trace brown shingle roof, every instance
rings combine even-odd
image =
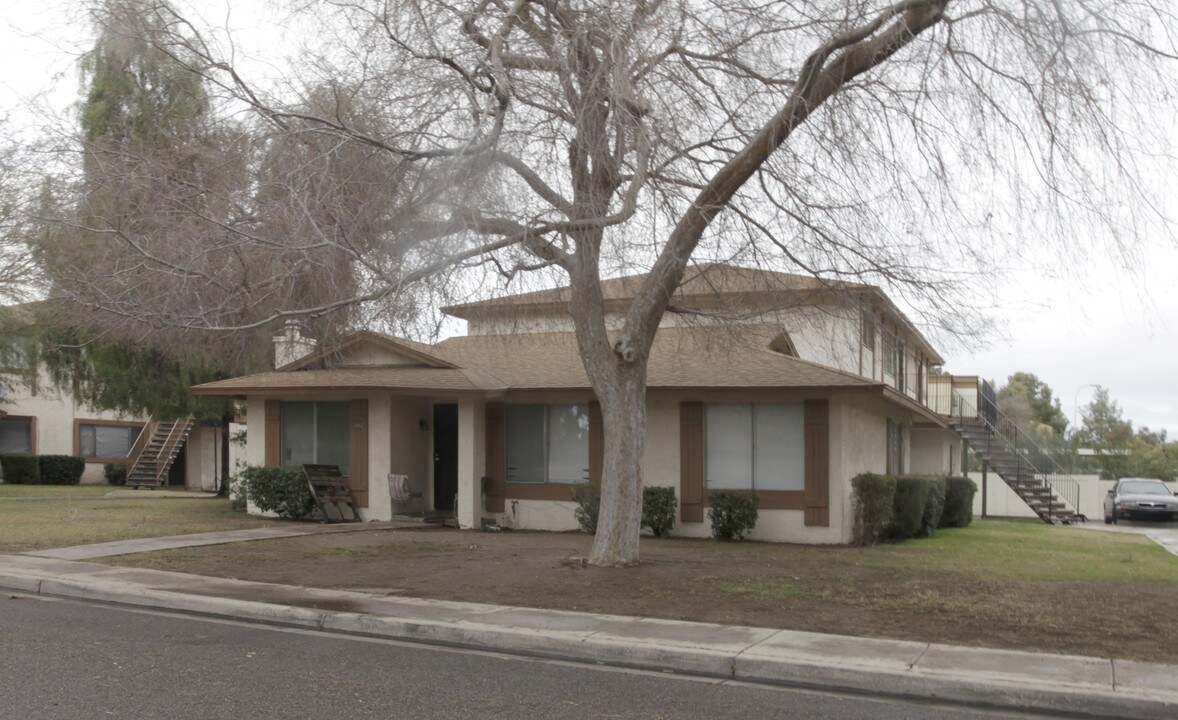
[[[768,342],[782,332],[780,328],[768,325],[749,325],[734,329],[726,327],[695,327],[663,328],[657,333],[648,365],[648,388],[719,387],[873,387],[878,384],[856,376],[770,350]],[[447,339],[434,348],[437,353],[465,367],[477,366],[498,379],[504,386],[514,389],[588,388],[589,384],[573,333],[522,333],[513,335],[464,336]]]
[[[361,345],[375,346],[431,367],[453,367],[453,365],[432,354],[432,347],[426,344],[373,331],[363,330],[348,335],[334,345],[321,348],[309,355],[294,361],[278,369],[285,371],[308,369],[323,369],[332,367],[336,360],[351,350]]]
[[[237,397],[249,394],[272,395],[312,394],[318,392],[353,390],[421,391],[443,393],[485,392],[503,389],[502,383],[478,370],[405,366],[384,366],[380,367],[354,367],[324,370],[308,370],[274,371],[203,384],[192,388],[193,394],[203,396]]]
[[[784,299],[825,290],[844,290],[865,289],[871,286],[835,280],[823,280],[807,275],[800,275],[714,263],[702,263],[688,267],[672,302],[682,302],[690,298],[703,299],[727,296],[731,299],[752,295],[777,295]],[[567,287],[530,292],[445,307],[443,311],[459,318],[471,318],[507,307],[543,306],[567,304],[571,299],[571,290]],[[602,293],[606,301],[629,300],[635,296],[647,276],[643,274],[602,280]]]
[[[536,389],[588,389],[589,385],[573,333],[524,333],[509,335],[468,336],[451,338],[430,348],[430,354],[460,366],[456,368],[397,366],[301,370],[287,369],[204,384],[193,388],[194,394],[222,396],[304,394],[352,389],[429,392],[493,392]],[[772,325],[749,325],[732,328],[719,326],[662,328],[656,337],[648,366],[648,388],[736,388],[769,387],[819,388],[877,388],[879,383],[770,350],[769,342],[783,331]]]

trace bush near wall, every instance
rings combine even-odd
[[[869,473],[865,473],[852,478],[853,510],[854,514],[853,543],[862,546],[873,545],[881,540],[885,529],[891,521],[896,488],[896,477]]]
[[[649,528],[656,537],[668,537],[674,525],[678,507],[675,489],[671,487],[652,486],[643,488],[642,521],[642,527]]]
[[[0,455],[0,467],[5,482],[9,484],[39,484],[39,464],[38,457],[34,455]]]
[[[316,508],[306,477],[301,467],[268,467],[247,467],[239,474],[240,490],[251,504],[264,512],[272,512],[283,518],[296,519],[308,519]]]
[[[743,540],[746,534],[755,528],[758,517],[759,499],[755,492],[714,491],[708,494],[709,507],[707,515],[711,525],[713,538],[724,539]]]
[[[582,531],[589,533],[595,533],[598,520],[600,505],[600,485],[595,482],[586,482],[574,486],[572,493],[572,499],[577,506],[573,513]]]
[[[947,484],[945,478],[939,477],[929,478],[929,490],[920,528],[917,533],[916,537],[928,537],[934,534],[940,523],[944,511]]]
[[[39,469],[39,484],[58,485],[76,485],[80,483],[81,477],[85,469],[85,460],[80,457],[65,455],[42,455],[37,457]]]
[[[125,485],[127,468],[125,463],[105,463],[103,467],[104,471],[104,478],[108,484],[120,486]]]
[[[916,537],[921,528],[926,506],[930,492],[931,478],[908,476],[896,478],[896,490],[893,505],[893,517],[884,530],[885,540],[896,542]]]
[[[674,487],[643,487],[643,494],[641,527],[650,529],[656,537],[667,537],[674,524],[678,508]],[[572,491],[572,499],[576,506],[574,516],[582,532],[595,533],[600,510],[600,485],[594,482],[577,484]]]
[[[977,485],[973,480],[963,477],[945,477],[946,490],[944,508],[938,527],[968,527],[972,521],[972,512],[974,496],[977,491]]]

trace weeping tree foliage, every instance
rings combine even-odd
[[[118,272],[104,272],[81,297],[94,308],[157,327],[236,332],[300,312],[313,319],[342,308],[395,307],[400,298],[526,284],[528,276],[568,282],[579,352],[602,410],[605,448],[600,519],[590,560],[604,566],[638,562],[647,359],[655,333],[690,262],[718,259],[817,276],[836,293],[846,279],[881,285],[935,328],[967,334],[978,320],[972,284],[997,264],[1048,249],[1059,259],[1098,255],[1131,265],[1134,235],[1162,224],[1147,164],[1166,143],[1151,111],[1172,102],[1175,19],[1166,2],[1097,0],[802,0],[782,4],[747,0],[513,0],[293,3],[285,37],[304,40],[290,57],[242,58],[226,34],[188,22],[166,4],[146,1],[120,26],[200,77],[224,115],[213,122],[224,133],[246,110],[269,144],[315,155],[286,166],[279,197],[296,211],[279,238],[262,222],[266,163],[245,161],[232,183],[200,177],[201,205],[186,199],[187,184],[163,202],[170,226],[184,227],[166,254],[151,244],[154,234],[107,223],[139,268],[176,286],[180,304],[110,280]],[[306,269],[337,266],[355,267],[354,281],[299,295],[282,283]],[[606,311],[599,280],[624,270],[648,273],[629,306]],[[358,162],[373,170],[374,185],[344,171]],[[1076,237],[1092,237],[1097,246],[1076,253]],[[348,203],[359,186],[372,202]],[[240,145],[225,164],[252,156]],[[241,254],[240,270],[226,270],[234,253]],[[324,160],[348,157],[321,174]]]

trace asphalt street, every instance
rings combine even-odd
[[[462,650],[456,650],[118,608],[102,605],[4,594],[0,599],[0,719],[47,720],[110,718],[233,719],[270,717],[294,720],[305,718],[631,718],[649,720],[680,718],[839,718],[852,720],[1029,717],[919,702],[913,703],[606,668]]]

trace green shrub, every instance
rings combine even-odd
[[[946,494],[946,482],[944,478],[938,477],[929,478],[929,491],[920,529],[917,533],[917,537],[928,537],[934,534],[942,518]]]
[[[893,506],[893,517],[884,532],[885,539],[894,542],[916,537],[921,527],[930,491],[931,481],[928,477],[897,477],[896,482],[896,490]]]
[[[38,459],[40,483],[50,485],[78,485],[85,468],[85,460],[80,457],[65,455],[40,455]]]
[[[873,545],[880,541],[893,516],[893,507],[896,489],[896,477],[865,473],[852,478],[854,517],[853,536],[855,544],[863,546]]]
[[[582,531],[589,533],[595,533],[600,509],[600,487],[598,483],[588,482],[575,485],[572,492],[572,499],[577,505],[574,515]]]
[[[719,539],[729,539],[742,540],[757,524],[759,499],[755,492],[750,493],[730,491],[715,491],[709,493],[709,508],[707,515],[711,524],[713,536]]]
[[[945,479],[946,489],[944,508],[938,527],[968,527],[972,521],[972,513],[974,496],[977,491],[977,485],[973,480],[963,477],[949,477]]]
[[[108,484],[120,486],[125,485],[126,479],[127,468],[125,463],[105,463],[103,467],[104,469],[104,478]]]
[[[279,517],[294,519],[308,519],[316,508],[306,477],[301,467],[268,467],[247,467],[240,474],[241,491],[250,503],[263,512],[275,512]]]
[[[11,484],[39,484],[39,466],[38,457],[34,455],[0,455],[0,467],[5,482]]]
[[[668,537],[674,525],[678,508],[676,495],[674,487],[644,487],[643,491],[642,512],[642,526],[650,529],[656,537]]]

